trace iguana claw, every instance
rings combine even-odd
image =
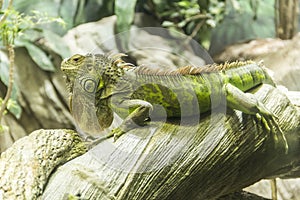
[[[249,93],[245,93],[240,90],[234,86],[230,84],[225,84],[224,89],[226,96],[227,101],[227,105],[233,109],[236,109],[241,111],[244,113],[249,114],[257,116],[256,117],[261,123],[265,129],[273,134],[274,141],[276,146],[279,142],[278,136],[279,134],[282,138],[284,143],[285,153],[289,152],[288,151],[288,144],[285,136],[283,132],[275,119],[279,120],[277,119],[279,118],[260,101],[253,94]],[[275,126],[277,130],[272,129]]]
[[[120,128],[118,128],[120,127],[116,128],[111,131],[111,135],[113,136],[114,140],[114,142],[122,135],[126,132],[124,131]]]
[[[288,144],[285,136],[283,132],[279,126],[275,118],[278,119],[278,117],[274,115],[266,115],[262,116],[262,115],[257,113],[256,116],[256,117],[263,125],[266,130],[272,134],[273,134],[273,138],[275,143],[275,145],[277,145],[279,141],[278,136],[279,134],[283,140],[284,144],[285,151],[286,155],[288,152]],[[273,129],[274,125],[276,127],[277,131]]]

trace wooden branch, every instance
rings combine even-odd
[[[86,148],[78,134],[72,131],[62,130],[38,130],[25,137],[15,142],[12,147],[1,154],[0,163],[0,199],[37,199],[42,193],[50,175],[56,167],[86,152]]]
[[[0,26],[3,24],[8,16],[8,12],[5,12],[0,18]],[[13,0],[9,0],[8,7],[7,6],[6,11],[8,11],[12,9],[13,4]],[[2,8],[3,4],[2,0],[1,3],[0,10]]]
[[[286,135],[289,145],[289,153],[285,154],[283,139],[279,137],[276,144],[273,139],[272,133],[268,133],[254,116],[249,116],[237,111],[227,110],[227,113],[220,112],[213,112],[209,115],[201,115],[200,123],[192,125],[188,124],[153,122],[150,126],[135,129],[124,135],[115,142],[110,139],[101,143],[87,153],[59,167],[50,178],[42,195],[41,199],[65,199],[69,197],[79,196],[83,199],[198,199],[214,199],[231,195],[245,187],[256,182],[261,179],[276,176],[292,177],[297,175],[296,170],[300,164],[299,151],[300,153],[299,140],[300,114],[299,109],[292,105],[286,96],[278,90],[268,85],[264,85],[255,94],[270,109],[278,116],[279,125]],[[21,184],[29,175],[26,168],[17,169],[23,176],[17,176],[12,173],[3,177],[7,171],[16,171],[11,163],[9,168],[0,167],[0,193],[7,195],[13,191],[4,187],[3,181],[8,185]],[[12,150],[25,143],[21,140],[2,155],[0,163],[10,163],[9,155],[13,157],[18,151]],[[49,170],[41,170],[34,176],[49,177]],[[47,153],[52,152],[51,145],[37,147],[47,149]],[[70,148],[65,148],[63,152],[70,154]],[[61,139],[54,144],[63,146]],[[51,134],[58,132],[64,133],[63,129],[51,132]],[[59,165],[60,163],[52,163],[50,158],[49,165]],[[20,166],[22,161],[15,160]],[[35,148],[33,144],[26,148]],[[22,196],[25,191],[21,191]]]
[[[269,200],[267,199],[262,197],[248,192],[242,191],[238,191],[240,192],[234,192],[232,193],[219,198],[216,200]]]
[[[3,115],[4,115],[4,111],[6,110],[8,102],[11,97],[13,89],[14,79],[14,65],[15,53],[13,45],[8,44],[6,47],[8,51],[9,59],[9,76],[7,90],[6,94],[3,100],[1,105],[0,106],[0,123],[1,123]]]
[[[282,39],[290,39],[297,33],[298,21],[298,2],[297,0],[287,1],[289,2],[282,0],[276,0],[275,3],[275,25],[276,37],[278,37]]]

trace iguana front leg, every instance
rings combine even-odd
[[[132,129],[137,128],[137,127],[146,125],[150,113],[153,109],[153,106],[148,102],[141,100],[124,100],[116,104],[112,107],[117,106],[117,108],[119,108],[127,110],[132,107],[134,107],[134,109],[123,121],[120,126],[112,130],[109,134],[99,138],[93,141],[88,143],[89,148],[91,148],[95,146],[104,140],[108,139],[109,138],[114,137],[114,141],[123,134],[127,132]]]
[[[278,138],[276,132],[273,128],[273,124],[276,127],[285,144],[285,151],[287,154],[288,150],[288,144],[285,136],[275,119],[278,117],[270,111],[270,110],[266,108],[264,104],[257,99],[253,94],[249,93],[245,93],[241,91],[241,90],[229,83],[224,85],[224,89],[226,97],[228,107],[242,111],[242,112],[247,114],[256,115],[257,118],[260,119],[266,129],[272,133],[276,144],[278,142]]]
[[[115,141],[118,137],[119,137],[126,132],[127,132],[132,129],[136,128],[140,126],[145,126],[150,113],[153,109],[153,107],[149,102],[141,100],[135,99],[131,99],[133,100],[123,100],[117,104],[117,107],[123,109],[129,110],[134,109],[129,114],[123,121],[120,126],[112,130],[108,137],[112,137],[113,136]]]

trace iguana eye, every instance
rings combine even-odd
[[[82,79],[81,85],[82,85],[84,90],[89,93],[94,93],[96,89],[96,81],[92,79],[84,79],[83,81]]]
[[[77,54],[73,56],[72,56],[69,61],[73,64],[77,64],[82,61],[85,57],[81,55]]]

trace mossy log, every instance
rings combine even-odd
[[[300,159],[299,155],[300,151],[299,141],[300,113],[298,107],[293,105],[287,97],[279,90],[268,85],[264,85],[254,94],[271,110],[278,116],[277,120],[287,139],[289,146],[289,152],[285,154],[284,142],[280,136],[275,143],[272,133],[267,132],[258,119],[254,116],[245,115],[238,111],[214,112],[200,118],[200,122],[192,125],[175,123],[152,122],[149,126],[135,129],[123,135],[115,142],[111,139],[105,140],[92,149],[85,153],[84,143],[78,139],[75,132],[63,130],[40,130],[18,141],[14,145],[1,155],[0,166],[0,194],[4,197],[15,199],[65,199],[69,198],[88,199],[116,199],[120,200],[137,199],[227,199],[241,189],[254,183],[263,178],[282,177],[297,177],[299,173]],[[75,138],[75,140],[67,142],[64,138]],[[54,137],[58,132],[65,136]],[[260,199],[259,197],[247,198],[245,194],[245,199]],[[21,150],[26,147],[26,151]],[[32,165],[28,167],[30,161]]]

